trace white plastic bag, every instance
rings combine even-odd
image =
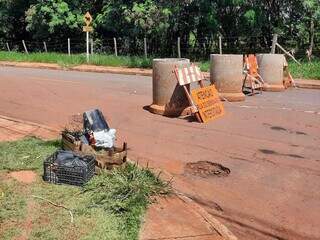
[[[96,142],[95,145],[96,147],[111,148],[115,145],[114,144],[116,137],[116,129],[109,129],[109,131],[105,130],[100,131],[96,132],[93,132],[93,135]]]

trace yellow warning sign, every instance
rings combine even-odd
[[[199,111],[201,118],[204,123],[211,121],[219,117],[224,115],[225,111],[224,112],[224,107],[220,99],[217,91],[214,85],[209,86],[193,90],[191,91],[192,98],[195,104]]]
[[[89,26],[83,26],[83,32],[92,32],[93,31],[93,27]]]
[[[92,23],[92,17],[90,13],[88,11],[84,16],[84,21],[87,27],[88,26]]]

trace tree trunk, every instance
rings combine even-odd
[[[314,41],[314,37],[315,33],[314,28],[314,23],[313,19],[311,19],[310,26],[310,42],[308,56],[309,54],[308,58],[309,56],[309,61],[311,61],[312,51],[313,53]]]

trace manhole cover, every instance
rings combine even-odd
[[[200,162],[191,163],[187,163],[185,169],[185,171],[186,173],[202,177],[206,177],[215,176],[221,177],[228,176],[230,173],[231,172],[229,168],[227,168],[220,164],[212,162],[206,161],[198,161]]]

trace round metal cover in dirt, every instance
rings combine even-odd
[[[230,173],[231,172],[229,168],[225,167],[222,165],[217,163],[206,161],[198,161],[200,162],[191,163],[187,163],[185,167],[185,173],[194,175],[206,178],[207,177],[213,176],[222,177],[228,176]]]

